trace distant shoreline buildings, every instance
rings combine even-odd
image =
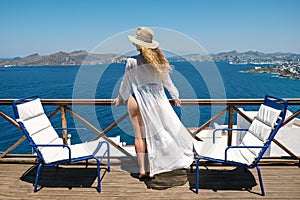
[[[288,78],[292,79],[296,79],[300,80],[300,63],[284,63],[279,65],[264,67],[256,67],[252,69],[246,70],[245,71],[245,72],[262,73],[266,73],[278,75],[280,77]]]

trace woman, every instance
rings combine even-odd
[[[171,68],[167,60],[159,48],[159,43],[153,39],[153,33],[152,29],[145,27],[139,27],[136,32],[136,36],[128,36],[130,40],[136,47],[140,54],[131,58],[127,59],[125,76],[122,81],[118,96],[115,100],[115,105],[119,105],[123,100],[128,100],[128,111],[134,128],[135,138],[135,148],[137,155],[137,159],[139,167],[140,179],[145,178],[148,170],[150,170],[150,178],[156,174],[190,166],[193,160],[193,155],[192,148],[193,138],[188,131],[183,125],[172,108],[164,91],[165,86],[174,100],[175,106],[180,106],[179,94],[169,75]],[[149,165],[146,164],[148,159]]]

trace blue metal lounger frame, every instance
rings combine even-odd
[[[217,159],[203,156],[195,157],[196,169],[196,184],[195,186],[197,195],[199,192],[199,172],[200,160],[205,160],[224,164],[234,166],[239,166],[243,167],[247,169],[255,168],[257,169],[262,195],[265,196],[265,194],[263,182],[260,168],[258,165],[258,163],[270,145],[273,139],[284,121],[288,105],[287,101],[280,98],[268,95],[266,95],[264,101],[264,105],[271,107],[278,110],[281,110],[281,113],[279,119],[275,128],[270,134],[268,139],[264,145],[265,146],[228,146],[225,150],[225,159]],[[251,165],[247,165],[242,163],[235,162],[227,160],[227,152],[229,149],[233,149],[234,148],[260,148],[261,150],[259,154],[255,160]],[[228,130],[245,131],[245,129],[231,129],[225,128],[223,129],[217,129],[220,130]]]
[[[57,166],[62,164],[66,164],[74,162],[82,161],[86,161],[86,162],[90,159],[95,159],[97,163],[97,182],[98,180],[97,191],[101,193],[101,182],[100,169],[100,165],[105,156],[107,156],[107,171],[110,172],[110,150],[109,143],[105,141],[100,141],[97,147],[97,150],[100,150],[102,148],[106,148],[104,152],[101,156],[97,157],[99,156],[90,155],[82,157],[74,158],[71,157],[71,149],[68,145],[62,144],[35,144],[29,133],[22,122],[17,119],[19,119],[19,115],[17,107],[17,105],[32,101],[39,98],[38,94],[33,96],[26,97],[13,101],[12,104],[13,109],[16,120],[20,126],[20,127],[27,138],[35,153],[36,153],[39,160],[34,186],[34,193],[35,191],[36,193],[38,184],[40,171],[43,166]],[[69,159],[62,160],[54,162],[48,163],[46,163],[44,158],[39,149],[38,148],[40,147],[60,147],[67,148],[69,152]]]

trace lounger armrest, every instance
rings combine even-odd
[[[215,143],[215,135],[217,131],[225,131],[223,130],[232,131],[248,131],[248,129],[240,128],[217,128],[219,129],[215,129],[213,132],[213,143]]]
[[[31,144],[31,146],[36,147],[60,147],[67,148],[69,153],[69,160],[71,163],[71,149],[68,145],[62,144]]]
[[[238,148],[259,148],[263,149],[268,147],[265,146],[228,146],[225,150],[225,161],[227,161],[227,152],[229,149]]]
[[[98,150],[100,150],[101,149],[103,144],[107,145],[106,146],[106,150],[101,157],[103,157],[101,159],[102,161],[102,159],[106,154],[109,158],[110,156],[110,146],[108,142],[106,141],[103,141],[99,142]]]

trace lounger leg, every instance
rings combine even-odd
[[[110,172],[110,147],[108,143],[107,144],[107,153],[108,151],[107,158],[107,167],[108,165],[107,171]]]
[[[101,187],[100,172],[100,162],[96,157],[97,165],[97,182],[98,180],[97,191],[100,192],[101,192]]]
[[[199,159],[200,161],[199,157],[197,160],[196,158],[196,183],[195,184],[196,194],[198,194],[199,190]]]
[[[259,166],[256,166],[259,178],[261,190],[263,196],[265,196],[264,188],[261,174],[261,170],[260,170]]]
[[[41,168],[43,165],[41,162],[38,166],[35,180],[34,187],[34,192],[38,191],[37,190],[38,181]]]

